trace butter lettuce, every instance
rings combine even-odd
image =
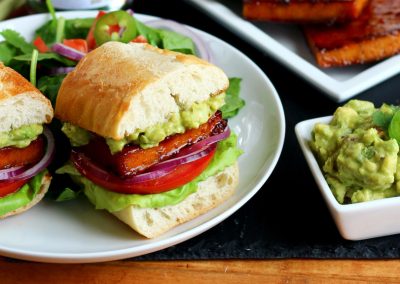
[[[111,212],[119,211],[129,206],[134,205],[143,208],[154,208],[177,204],[182,201],[188,196],[196,191],[198,183],[220,172],[229,166],[233,165],[242,152],[237,146],[237,139],[236,135],[232,133],[230,137],[223,141],[219,142],[214,158],[204,172],[193,181],[179,188],[163,193],[145,195],[133,194],[122,194],[109,191],[93,183],[89,180],[82,176],[80,174],[73,165],[68,164],[57,170],[57,174],[69,174],[75,182],[77,182],[82,187],[85,194],[91,202],[95,205],[96,209],[105,209]]]
[[[16,192],[8,195],[0,199],[0,216],[4,215],[17,209],[25,206],[31,202],[37,195],[39,193],[43,177],[47,172],[47,170],[44,170],[34,177],[26,184],[20,189]]]

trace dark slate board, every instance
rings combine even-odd
[[[324,96],[321,92],[274,60],[248,44],[188,3],[177,0],[135,0],[133,7],[135,12],[148,14],[176,20],[209,32],[233,45],[246,54],[261,67],[275,86],[281,98],[286,116],[287,130],[284,148],[278,164],[270,178],[256,195],[238,211],[225,221],[201,235],[182,243],[164,250],[136,258],[148,260],[167,259],[275,258],[398,258],[400,254],[400,235],[384,237],[361,241],[347,241],[340,236],[303,157],[294,134],[295,123],[308,119],[331,114],[339,105]],[[361,94],[357,98],[373,101],[377,106],[384,102],[396,104],[400,103],[400,76],[396,76]]]

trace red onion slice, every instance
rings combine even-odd
[[[75,67],[53,67],[55,68],[51,68],[49,73],[50,75],[54,75],[67,74],[75,69]]]
[[[86,54],[82,52],[70,47],[60,43],[57,43],[52,46],[52,50],[57,53],[72,60],[77,61],[78,61],[83,58]]]
[[[200,141],[188,147],[182,149],[175,157],[165,161],[159,163],[150,168],[154,170],[164,167],[167,167],[171,165],[176,166],[180,164],[185,164],[196,160],[206,155],[201,155],[202,152],[211,147],[216,147],[216,143],[229,137],[230,132],[228,125],[223,132]]]
[[[47,146],[45,154],[39,162],[33,166],[29,168],[23,167],[24,171],[20,172],[18,175],[10,174],[7,177],[6,170],[0,171],[6,174],[0,174],[0,181],[8,180],[9,181],[14,181],[28,179],[34,176],[47,167],[50,163],[54,156],[55,150],[55,146],[53,134],[51,132],[46,126],[43,133],[45,137],[47,142]]]
[[[96,178],[111,183],[118,184],[122,186],[131,186],[137,183],[145,182],[157,179],[162,177],[168,174],[176,168],[180,163],[177,163],[165,165],[156,169],[150,169],[146,172],[141,174],[136,175],[130,178],[122,179],[110,173],[96,165],[94,162],[83,153],[73,149],[71,153],[71,160],[77,169],[81,174],[89,179],[94,176]],[[195,154],[191,157],[187,157],[187,162],[194,161],[211,153],[215,148],[213,145],[200,152]]]
[[[192,39],[194,43],[196,48],[197,54],[200,58],[204,59],[210,62],[213,62],[212,56],[207,45],[204,40],[203,40],[194,32],[185,26],[177,22],[171,20],[167,20],[161,19],[163,20],[155,20],[144,22],[147,24],[155,28],[166,28],[191,38]]]
[[[14,178],[22,173],[27,170],[27,167],[21,166],[18,166],[10,168],[1,170],[0,171],[0,179],[1,181],[10,179]]]

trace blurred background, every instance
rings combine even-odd
[[[90,9],[113,10],[117,10],[122,8],[126,8],[133,3],[133,0],[52,0],[52,4],[56,10],[86,10]],[[0,0],[0,20],[5,20],[3,19],[34,13],[43,12],[47,12],[46,4],[46,0]]]

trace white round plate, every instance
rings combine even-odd
[[[33,261],[67,263],[77,263],[107,261],[137,256],[163,249],[194,237],[221,222],[245,204],[263,185],[275,167],[282,149],[285,131],[285,123],[283,109],[277,93],[268,78],[249,58],[233,47],[215,37],[201,31],[193,29],[211,48],[216,65],[220,66],[230,77],[239,77],[243,79],[241,96],[245,99],[246,105],[237,116],[229,121],[231,128],[238,134],[240,147],[245,151],[239,159],[240,175],[240,183],[234,196],[218,207],[199,217],[175,228],[158,238],[149,240],[141,237],[108,213],[96,210],[84,199],[60,203],[45,200],[24,214],[8,218],[0,221],[0,255]],[[21,33],[27,40],[31,40],[36,29],[50,19],[49,15],[41,14],[0,22],[0,30],[11,28]],[[66,18],[94,17],[98,12],[92,11],[59,13]],[[156,18],[143,15],[135,15],[142,21],[151,20]]]

